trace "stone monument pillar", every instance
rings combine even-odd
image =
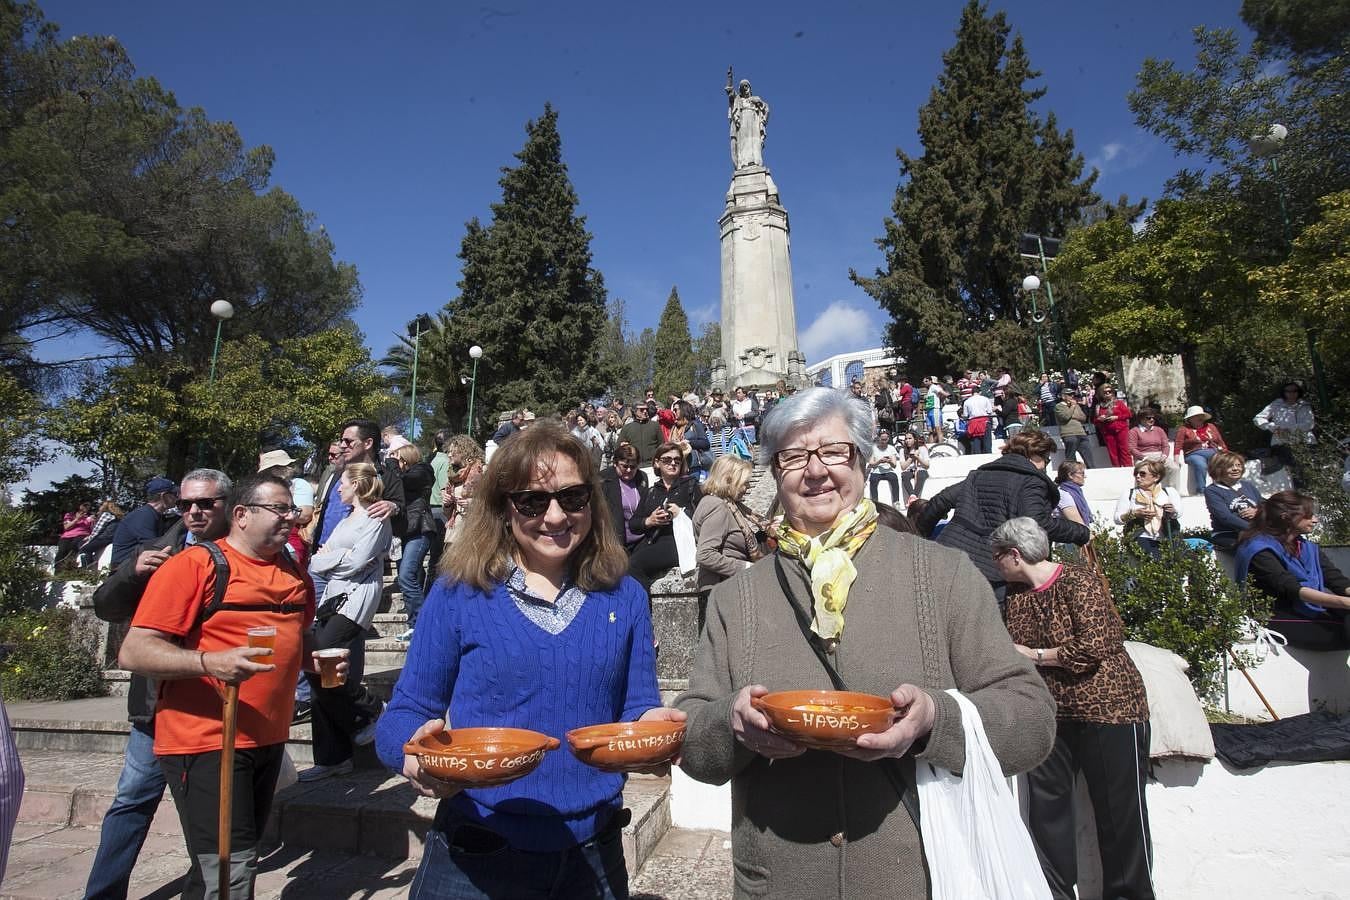
[[[751,92],[750,83],[744,80],[734,89],[729,69],[727,88],[734,173],[720,220],[722,358],[714,362],[713,383],[721,387],[771,387],[779,380],[801,387],[806,360],[798,351],[790,260],[789,219],[769,170],[763,165],[763,148],[769,111],[767,104]]]

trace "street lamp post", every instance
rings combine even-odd
[[[1039,369],[1038,373],[1046,373],[1043,345],[1042,326],[1045,319],[1045,314],[1040,312],[1037,307],[1037,292],[1041,286],[1041,281],[1039,277],[1033,274],[1025,277],[1022,282],[1023,290],[1030,296],[1032,311],[1031,317],[1036,333],[1036,345]]]
[[[1284,184],[1280,176],[1277,155],[1288,135],[1288,130],[1283,124],[1275,123],[1270,126],[1266,133],[1255,135],[1249,139],[1249,147],[1258,158],[1267,159],[1276,188],[1282,223],[1282,231],[1287,252],[1292,250],[1292,236]],[[1317,347],[1317,334],[1315,329],[1309,328],[1305,321],[1304,328],[1308,351],[1317,387],[1319,403],[1324,415],[1330,408],[1321,359]]]
[[[477,345],[472,345],[469,350],[469,355],[473,361],[472,375],[470,377],[471,393],[469,407],[469,418],[467,431],[470,437],[472,437],[475,429],[473,412],[476,392],[477,369],[479,360],[483,354],[483,349]]]
[[[211,314],[217,321],[217,326],[208,377],[208,387],[213,386],[221,341],[223,324],[234,315],[234,306],[228,301],[221,298],[211,303],[209,308]],[[205,441],[203,436],[199,440],[196,455],[196,463],[199,467],[202,463]]]
[[[410,399],[409,419],[410,439],[415,441],[417,434],[416,399],[420,337],[423,330],[423,324],[426,319],[426,315],[418,315],[415,320],[414,356],[413,360]]]
[[[210,312],[217,320],[217,326],[209,374],[208,384],[213,386],[216,367],[221,341],[223,323],[234,315],[234,308],[229,301],[221,299],[213,302],[210,307]]]

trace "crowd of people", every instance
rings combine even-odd
[[[975,706],[1003,772],[1029,774],[1031,836],[1054,896],[1074,895],[1072,788],[1081,771],[1097,807],[1104,876],[1112,896],[1151,897],[1151,854],[1144,789],[1149,712],[1111,597],[1093,570],[1052,560],[1053,545],[1086,545],[1094,517],[1084,496],[1091,423],[1113,462],[1135,470],[1113,518],[1151,555],[1177,535],[1180,498],[1164,482],[1173,446],[1204,491],[1218,547],[1236,552],[1238,570],[1276,599],[1275,627],[1301,647],[1350,647],[1350,582],[1308,537],[1316,522],[1310,498],[1289,490],[1263,500],[1206,410],[1192,406],[1171,443],[1152,409],[1132,411],[1109,382],[1044,376],[1028,398],[1005,370],[992,378],[971,371],[948,388],[928,377],[921,393],[901,378],[840,389],[717,392],[584,405],[541,418],[519,409],[485,442],[437,431],[428,458],[396,430],[359,417],[342,423],[318,464],[306,467],[279,448],[260,453],[258,471],[238,480],[210,468],[145,484],[145,503],[128,514],[83,505],[63,523],[63,561],[101,537],[113,546],[114,570],[94,596],[99,616],[131,625],[119,658],[133,673],[125,765],[89,878],[88,897],[122,897],[157,804],[168,785],[194,862],[184,896],[203,896],[224,876],[233,896],[248,896],[289,726],[311,720],[315,764],[298,774],[305,782],[351,773],[356,747],[368,743],[420,793],[441,799],[411,895],[425,897],[530,896],[628,896],[621,842],[623,776],[591,769],[566,753],[549,755],[536,773],[496,789],[463,789],[429,775],[404,745],[449,727],[519,726],[557,736],[582,724],[657,719],[688,724],[679,764],[696,780],[733,784],[733,856],[744,893],[781,897],[834,896],[845,864],[858,896],[926,896],[926,855],[913,810],[916,763],[960,771],[965,761],[958,690]],[[772,691],[828,686],[890,697],[894,724],[833,753],[812,752],[774,729],[753,701]],[[688,690],[669,708],[660,702],[649,589],[673,567],[696,572],[708,608]],[[363,655],[392,555],[407,617],[408,656],[387,709],[362,684]],[[926,500],[922,496],[949,393],[960,398],[958,438],[980,453],[999,435],[1004,453]],[[234,847],[222,873],[216,844],[223,696],[229,686],[240,692],[232,800]],[[1312,420],[1296,384],[1256,417],[1282,447],[1306,439]],[[757,456],[773,480],[781,516],[768,521],[745,502]],[[339,683],[319,671],[320,658],[340,659]],[[269,629],[272,646],[253,646],[249,629]],[[1046,470],[1059,449],[1066,456],[1053,482]],[[1057,421],[1060,444],[1035,424]]]

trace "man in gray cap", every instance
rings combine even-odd
[[[118,525],[113,541],[111,564],[114,568],[131,556],[132,552],[143,543],[154,540],[162,536],[173,523],[175,506],[178,498],[178,485],[166,477],[159,476],[149,479],[145,487],[146,503],[126,515]]]

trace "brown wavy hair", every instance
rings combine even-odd
[[[1057,449],[1055,442],[1046,434],[1038,430],[1023,429],[1007,440],[1003,453],[1021,455],[1029,459],[1033,456],[1040,456],[1048,461]]]
[[[511,561],[517,558],[518,550],[510,525],[509,493],[528,489],[530,482],[546,472],[545,467],[558,454],[572,461],[582,482],[592,485],[591,528],[569,559],[576,584],[585,591],[613,589],[627,573],[628,559],[610,521],[609,505],[603,500],[595,464],[589,451],[565,429],[536,423],[503,443],[488,463],[461,528],[441,558],[440,569],[450,580],[464,583],[486,592],[505,581]]]
[[[1238,543],[1243,543],[1261,534],[1269,535],[1291,550],[1298,536],[1294,529],[1296,520],[1315,514],[1314,498],[1289,490],[1273,493],[1258,505],[1256,517],[1251,520],[1249,527],[1240,534]]]

